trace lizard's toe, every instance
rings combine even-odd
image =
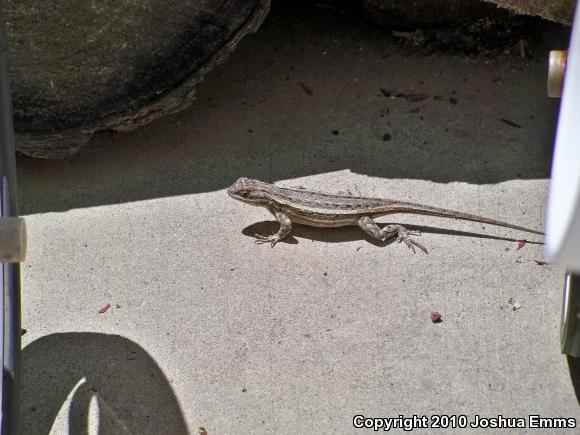
[[[257,244],[262,244],[270,242],[270,237],[268,236],[264,236],[259,234],[255,234],[254,237],[257,239],[253,242]]]
[[[272,248],[276,245],[276,243],[280,241],[279,237],[275,235],[265,236],[257,234],[255,234],[256,241],[255,239],[254,243],[259,244],[265,244],[270,243]]]
[[[413,253],[416,253],[415,246],[427,254],[428,252],[426,248],[423,245],[409,237],[411,235],[420,236],[420,231],[411,231],[401,228],[398,233],[397,243],[404,242],[408,248],[412,250]]]
[[[416,252],[414,247],[413,244],[410,239],[406,238],[402,238],[401,241],[403,241],[408,248],[415,254]]]

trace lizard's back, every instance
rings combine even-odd
[[[375,216],[385,214],[395,201],[373,198],[339,195],[273,186],[270,196],[294,222],[315,226],[335,226],[356,225],[359,217],[364,216]]]

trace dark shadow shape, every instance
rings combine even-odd
[[[568,355],[566,357],[567,359],[569,370],[570,375],[575,395],[575,396],[580,406],[580,358],[576,358],[572,356]]]
[[[87,435],[89,401],[96,394],[99,407],[99,433],[103,435],[125,433],[148,435],[168,434],[183,435],[188,434],[186,423],[175,395],[165,375],[147,352],[137,344],[121,336],[92,333],[64,333],[45,336],[33,342],[24,348],[22,356],[22,434],[48,435],[58,413],[73,389],[84,377],[87,381],[79,386],[73,396],[69,416],[70,435]]]
[[[481,77],[470,78],[464,57],[445,54],[429,57],[394,43],[389,28],[376,28],[357,13],[337,14],[316,6],[314,2],[275,2],[271,13],[258,32],[244,39],[227,63],[214,71],[196,89],[197,99],[191,108],[173,116],[168,116],[132,133],[102,134],[78,156],[64,161],[19,160],[19,191],[23,215],[222,190],[241,176],[261,179],[268,182],[344,170],[384,179],[420,179],[443,183],[461,181],[477,184],[491,184],[513,179],[546,179],[549,175],[552,142],[558,102],[545,97],[545,61],[548,49],[566,44],[566,33],[556,41],[545,41],[531,50],[536,54],[515,77],[508,67],[487,68]],[[390,86],[402,91],[441,93],[459,99],[459,104],[451,107],[431,98],[416,104],[422,111],[414,117],[407,113],[413,103],[383,96],[378,88]],[[523,125],[519,130],[500,123],[500,118],[509,116]],[[306,95],[297,82],[313,87],[314,96]],[[363,47],[368,67],[358,62]],[[493,73],[504,77],[501,83],[492,82]],[[354,82],[363,72],[366,77],[361,85]],[[382,139],[387,131],[393,138],[387,142]],[[326,57],[319,53],[328,46]],[[424,81],[424,89],[415,83]]]
[[[334,243],[349,242],[360,240],[365,240],[376,246],[385,247],[397,241],[394,237],[383,242],[372,238],[359,228],[355,226],[332,228],[319,228],[296,224],[293,227],[292,234],[290,243],[294,244],[299,243],[293,236],[300,238],[324,242]],[[420,231],[421,233],[442,234],[465,237],[514,242],[525,240],[527,244],[534,245],[543,245],[542,242],[529,241],[525,237],[517,238],[500,237],[486,234],[426,226],[418,225],[412,225],[396,222],[388,222],[391,224],[396,224],[401,225],[410,230]],[[253,238],[255,234],[267,235],[276,232],[280,225],[275,221],[262,221],[250,225],[243,229],[242,233],[247,236]],[[387,223],[378,223],[381,228],[387,225]],[[287,242],[285,240],[279,243]]]

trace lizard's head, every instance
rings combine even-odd
[[[259,181],[243,177],[240,178],[231,186],[226,190],[229,196],[235,199],[249,204],[258,206],[267,204],[269,200],[266,195],[264,188],[266,184]]]

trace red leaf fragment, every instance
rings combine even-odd
[[[517,250],[519,250],[523,248],[526,244],[527,243],[526,240],[519,240],[518,243]]]
[[[100,315],[101,314],[106,313],[112,305],[109,303],[103,307],[98,311]]]
[[[410,102],[418,102],[422,101],[431,97],[431,95],[426,93],[419,93],[415,94],[409,94],[405,95],[405,99]]]

